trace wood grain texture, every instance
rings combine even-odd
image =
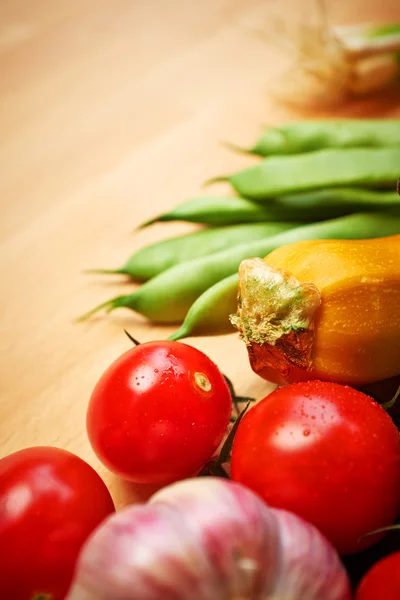
[[[0,207],[0,280],[1,411],[0,430],[1,456],[30,445],[50,444],[68,448],[92,464],[106,480],[118,505],[146,496],[149,491],[124,484],[107,472],[94,457],[85,435],[85,413],[90,391],[107,365],[131,345],[123,333],[124,327],[142,341],[166,337],[173,329],[155,327],[125,309],[78,326],[73,318],[99,302],[131,288],[123,280],[82,275],[83,268],[118,266],[131,252],[145,243],[194,228],[186,225],[159,225],[133,234],[134,226],[198,192],[206,178],[238,168],[248,159],[228,153],[219,142],[227,139],[241,143],[252,140],[264,122],[275,123],[301,115],[275,102],[268,92],[270,80],[281,68],[281,50],[255,36],[248,23],[261,22],[274,2],[245,0],[38,0],[17,0],[0,3]],[[194,338],[188,341],[206,352],[233,379],[240,393],[261,397],[272,389],[250,371],[244,346],[234,335],[211,338]],[[365,20],[400,20],[399,0],[335,2],[335,17],[339,23],[360,21],[360,9]],[[345,106],[334,114],[400,115],[399,107],[383,99]],[[306,5],[300,0],[286,0],[292,15],[301,15]]]

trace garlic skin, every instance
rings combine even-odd
[[[242,485],[221,479],[204,477],[180,482],[167,487],[154,495],[148,504],[125,508],[105,521],[86,542],[78,563],[75,579],[66,600],[351,600],[350,589],[346,573],[335,550],[313,526],[288,512],[270,508],[252,492]]]
[[[200,596],[201,600],[230,598],[239,600],[264,598],[265,590],[274,589],[280,557],[276,550],[279,545],[279,534],[276,520],[264,503],[250,490],[242,485],[216,478],[199,478],[178,483],[162,490],[154,495],[149,503],[176,508],[181,507],[181,514],[184,519],[185,532],[205,553],[209,567],[211,567],[212,583],[210,595]],[[193,596],[179,596],[179,600],[186,598]]]
[[[351,598],[346,575],[337,553],[325,537],[313,526],[293,513],[282,509],[269,508],[270,512],[274,514],[278,522],[281,546],[281,561],[274,591],[274,598],[303,600],[312,599],[332,599]]]

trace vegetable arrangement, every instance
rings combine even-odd
[[[91,310],[83,319],[102,309],[129,308],[158,323],[182,323],[168,341],[138,345],[113,363],[95,387],[88,407],[87,428],[89,439],[100,460],[116,474],[134,482],[167,484],[190,476],[191,480],[165,488],[144,507],[127,508],[106,522],[89,539],[79,561],[75,579],[68,600],[127,598],[238,598],[351,598],[349,584],[332,548],[343,555],[358,553],[379,543],[400,515],[400,440],[397,427],[384,408],[367,395],[346,385],[361,386],[400,375],[400,278],[400,202],[395,189],[400,161],[400,120],[343,120],[294,123],[278,129],[268,129],[249,151],[261,157],[260,162],[227,178],[238,196],[194,198],[142,225],[182,219],[208,227],[203,230],[153,244],[133,254],[122,268],[105,272],[123,274],[146,283],[129,295],[117,297]],[[216,366],[196,350],[176,341],[191,334],[227,331],[229,314],[247,345],[252,369],[267,379],[278,383],[299,382],[281,387],[244,414],[234,414],[235,423],[219,454],[214,454],[228,431],[232,401],[231,390]],[[198,474],[229,476],[236,484],[217,479],[192,479]],[[357,594],[368,592],[368,573]]]
[[[354,554],[378,543],[400,516],[400,435],[390,414],[398,395],[384,407],[362,392],[352,388],[400,375],[400,199],[395,190],[400,164],[400,120],[298,122],[266,131],[251,150],[264,160],[229,177],[230,185],[243,196],[195,198],[144,224],[181,219],[209,226],[201,231],[152,244],[132,255],[122,267],[99,272],[124,275],[145,283],[134,292],[103,303],[82,318],[103,309],[129,308],[158,323],[181,323],[167,341],[137,342],[105,371],[94,388],[87,409],[86,430],[94,452],[109,470],[126,480],[140,484],[174,484],[156,493],[148,504],[122,509],[116,516],[108,490],[93,469],[76,456],[56,448],[31,448],[0,460],[0,547],[8,549],[0,567],[0,597],[22,600],[250,600],[351,600],[349,577],[338,555]],[[284,385],[248,409],[253,399],[237,397],[230,382],[204,353],[177,340],[194,333],[227,331],[230,316],[246,344],[254,371],[269,380]],[[383,577],[400,561],[397,552],[375,565],[357,590],[357,600],[373,598]],[[398,580],[390,576],[386,585],[388,599],[398,597]],[[238,401],[248,402],[240,413]]]
[[[400,119],[341,119],[292,122],[277,128],[267,128],[249,151],[260,157],[259,162],[226,178],[214,178],[229,181],[238,196],[204,197],[194,198],[146,222],[143,227],[156,222],[183,220],[205,226],[202,230],[152,244],[135,252],[121,268],[97,270],[101,273],[122,274],[145,283],[131,294],[112,298],[82,316],[82,321],[103,308],[108,312],[123,307],[139,313],[155,323],[180,324],[180,328],[169,338],[175,340],[190,335],[231,331],[229,316],[235,309],[236,272],[244,259],[264,256],[282,246],[304,240],[378,238],[400,233],[400,199],[395,189],[400,163]]]

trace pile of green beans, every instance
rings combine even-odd
[[[363,213],[355,214],[322,223],[295,228],[285,234],[275,236],[269,240],[269,247],[265,255],[282,245],[305,240],[320,239],[363,239],[383,237],[400,233],[400,211],[384,213]],[[190,308],[180,328],[167,339],[178,340],[193,334],[216,333],[227,333],[232,330],[229,321],[229,315],[236,312],[236,300],[238,284],[238,274],[237,272],[213,285],[200,295]]]
[[[242,260],[260,252],[265,253],[263,248],[268,248],[268,241],[285,231],[294,227],[294,224],[286,223],[269,223],[269,236],[264,235],[262,239],[234,246],[225,250],[175,265],[151,279],[129,295],[116,297],[89,312],[83,319],[103,308],[109,312],[119,307],[126,307],[138,312],[154,322],[161,323],[176,323],[181,321],[196,298],[209,287],[237,270],[239,265]]]
[[[281,229],[279,224],[262,221],[258,223],[240,224],[215,228],[205,229],[189,234],[174,237],[146,246],[133,254],[122,267],[115,269],[92,269],[91,272],[95,273],[127,275],[136,281],[146,281],[165,271],[169,268],[181,263],[212,254],[226,248],[250,241],[265,238]]]
[[[395,189],[400,172],[400,119],[380,120],[343,119],[335,120],[293,122],[278,128],[269,128],[249,151],[262,157],[256,164],[222,179],[229,182],[238,195],[195,197],[142,224],[139,229],[158,222],[183,221],[203,225],[201,230],[160,241],[139,249],[120,268],[96,270],[91,272],[123,275],[144,283],[132,293],[106,301],[84,315],[81,321],[103,308],[108,312],[120,307],[128,308],[143,315],[153,322],[181,325],[169,338],[177,340],[190,335],[233,332],[227,317],[236,310],[237,272],[241,260],[256,256],[262,257],[280,246],[308,239],[359,239],[400,234],[400,198]]]

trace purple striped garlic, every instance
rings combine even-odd
[[[204,477],[191,479],[168,486],[153,496],[148,504],[128,507],[107,519],[92,535],[85,545],[78,561],[75,579],[66,600],[351,600],[350,589],[346,573],[335,550],[314,526],[288,512],[270,508],[251,491],[239,484],[221,479]]]

